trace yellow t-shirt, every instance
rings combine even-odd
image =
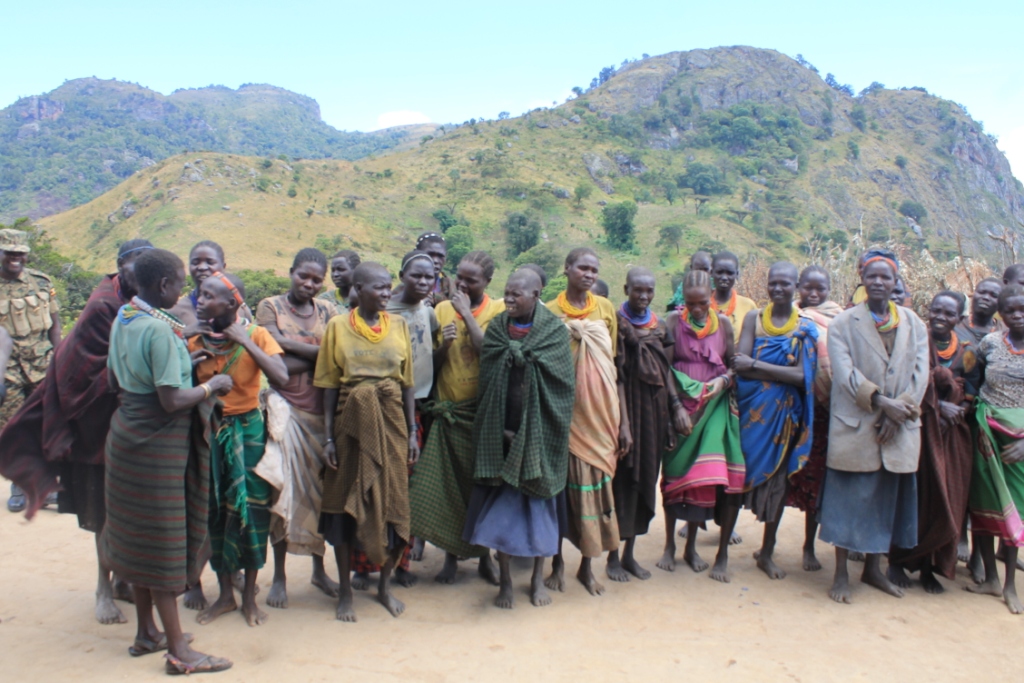
[[[390,330],[385,338],[376,343],[370,341],[356,331],[350,321],[350,315],[333,316],[328,323],[321,345],[314,373],[314,386],[331,389],[339,388],[343,384],[354,384],[367,379],[396,379],[404,389],[414,387],[412,347],[406,321],[399,315],[390,315]]]
[[[758,309],[757,304],[751,299],[737,294],[736,305],[732,315],[727,316],[732,326],[734,335],[734,341],[738,343],[741,335],[743,322],[747,314]],[[720,311],[723,315],[725,311]],[[714,297],[714,293],[712,293],[712,298]]]
[[[457,337],[448,349],[446,358],[437,377],[437,396],[440,401],[462,402],[475,398],[477,394],[479,374],[479,357],[469,335],[465,322],[458,317],[450,301],[443,301],[434,308],[438,323],[437,346],[443,338],[443,328],[454,322],[457,329]],[[505,310],[504,300],[492,298],[474,318],[484,333],[490,321]]]
[[[592,320],[605,322],[608,327],[611,336],[612,352],[612,358],[617,353],[618,327],[618,317],[614,306],[607,298],[596,296],[597,306],[586,318]],[[555,299],[545,304],[548,309],[562,320],[565,321],[567,317]],[[574,353],[579,342],[571,338],[571,347]]]

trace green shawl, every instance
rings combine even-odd
[[[542,499],[552,498],[564,489],[567,479],[569,430],[575,396],[575,375],[568,330],[560,319],[542,305],[536,305],[532,329],[523,340],[513,340],[508,333],[509,317],[505,311],[496,317],[487,328],[482,346],[478,394],[479,403],[473,431],[476,446],[475,479],[482,484],[497,486],[505,482],[532,497]],[[524,368],[523,413],[520,427],[506,453],[503,441],[509,380],[512,366]]]

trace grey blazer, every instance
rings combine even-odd
[[[827,460],[828,468],[851,472],[873,472],[882,468],[895,473],[916,473],[920,451],[920,408],[930,376],[928,331],[922,320],[910,309],[898,307],[900,319],[891,356],[887,354],[870,313],[864,305],[858,305],[838,315],[829,326],[828,349],[832,372],[830,427]],[[881,410],[871,408],[871,398],[876,391],[889,398],[899,398],[916,410],[888,444],[879,445],[876,440]]]

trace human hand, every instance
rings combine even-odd
[[[233,379],[228,375],[215,375],[205,383],[210,387],[212,395],[222,396],[225,395],[231,391],[233,387]]]
[[[674,408],[672,420],[675,433],[680,435],[689,436],[692,431],[692,423],[689,415],[685,409],[681,404],[677,404]]]
[[[706,384],[707,391],[706,398],[710,399],[718,394],[728,386],[728,380],[723,375]]]
[[[450,346],[457,338],[457,328],[456,323],[452,322],[442,328],[442,346],[446,348]]]
[[[621,459],[630,452],[633,446],[633,439],[629,425],[623,422],[620,425],[618,441],[618,458]]]
[[[454,310],[465,319],[472,316],[471,302],[468,295],[460,290],[457,290],[453,295],[451,299]]]
[[[753,370],[756,360],[745,354],[741,353],[737,353],[733,356],[732,363],[732,370],[738,373],[744,373]]]
[[[413,465],[417,462],[420,455],[420,450],[417,437],[415,430],[409,435],[408,450],[408,464]]]
[[[209,351],[205,349],[199,349],[190,353],[191,362],[193,367],[208,359],[213,357],[213,354]]]
[[[964,408],[958,405],[940,400],[939,404],[940,410],[940,414],[943,420],[951,425],[958,425],[964,422],[966,412]]]
[[[879,445],[884,445],[890,442],[896,434],[901,424],[894,421],[884,413],[877,424],[878,434],[876,441]]]
[[[1024,462],[1024,439],[1020,439],[1002,448],[1001,457],[1002,461],[1006,464],[1014,464]]]
[[[338,470],[338,463],[335,444],[333,440],[327,442],[324,446],[321,455],[321,460],[325,467],[331,470]]]
[[[877,404],[882,410],[884,415],[897,424],[897,426],[901,425],[911,416],[912,412],[911,407],[901,401],[888,398],[876,393],[877,399]]]
[[[236,321],[222,331],[223,335],[230,341],[241,344],[248,338],[245,327],[240,322]]]

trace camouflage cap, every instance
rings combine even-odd
[[[0,251],[11,252],[30,253],[30,248],[28,242],[28,233],[10,228],[0,230]]]

